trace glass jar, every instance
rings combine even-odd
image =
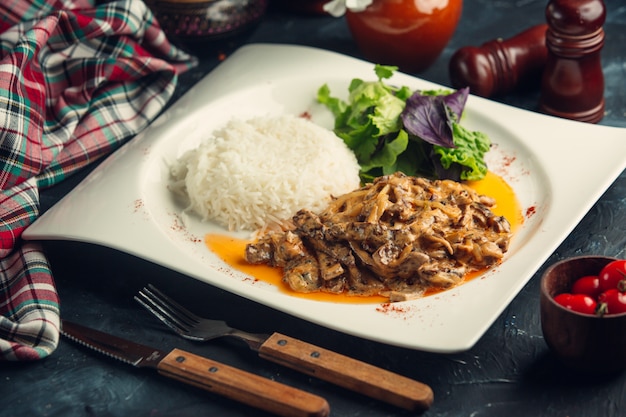
[[[346,11],[346,21],[356,43],[366,59],[378,64],[395,65],[405,72],[420,72],[429,67],[439,56],[454,34],[462,12],[462,0],[375,0],[368,8],[361,12]]]

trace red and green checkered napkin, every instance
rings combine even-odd
[[[38,243],[20,241],[20,235],[39,215],[39,190],[54,185],[81,168],[110,153],[143,129],[157,116],[174,92],[178,74],[194,65],[195,60],[169,43],[147,6],[141,0],[121,0],[98,5],[89,0],[3,0],[0,5],[0,360],[33,360],[45,357],[55,350],[59,337],[59,301],[49,265]]]

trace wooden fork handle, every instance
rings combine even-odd
[[[348,389],[411,411],[428,409],[433,401],[433,390],[427,385],[422,383],[372,365],[278,333],[274,333],[259,347],[259,355],[263,358]]]
[[[285,417],[325,417],[329,415],[329,405],[325,399],[315,395],[227,365],[174,348],[157,366],[158,371],[163,375],[206,390],[239,402]]]

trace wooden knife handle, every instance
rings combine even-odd
[[[206,390],[245,404],[285,417],[325,417],[329,415],[329,405],[324,398],[303,391],[215,361],[178,349],[174,349],[159,363],[157,369],[163,375]]]
[[[354,391],[408,410],[424,410],[429,408],[433,401],[433,391],[429,386],[422,383],[363,362],[275,332],[263,343],[259,350],[259,355],[263,358]]]

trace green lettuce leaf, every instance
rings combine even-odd
[[[332,96],[328,85],[323,85],[318,89],[317,100],[331,111],[335,119],[334,131],[355,154],[361,167],[360,175],[363,182],[368,182],[378,176],[391,174],[400,171],[408,175],[434,178],[467,179],[482,179],[487,171],[484,156],[491,145],[487,136],[479,132],[470,132],[460,126],[456,121],[462,110],[455,108],[456,117],[452,120],[440,121],[452,125],[454,147],[449,148],[430,143],[410,132],[404,127],[402,114],[407,105],[407,100],[417,92],[405,86],[398,87],[388,84],[383,80],[391,77],[398,67],[376,65],[374,70],[378,79],[374,81],[366,81],[356,78],[349,84],[347,101]],[[444,96],[450,94],[450,91],[424,91],[424,95]],[[455,100],[460,102],[460,106],[464,105],[464,100]],[[445,113],[442,117],[449,117]]]
[[[453,134],[455,145],[454,149],[435,145],[433,148],[433,153],[439,156],[439,162],[444,170],[454,170],[456,164],[461,166],[455,168],[461,171],[459,175],[461,180],[479,180],[484,178],[487,173],[488,169],[487,165],[484,159],[485,154],[490,150],[491,143],[487,135],[481,132],[468,130],[458,123],[453,123]]]

